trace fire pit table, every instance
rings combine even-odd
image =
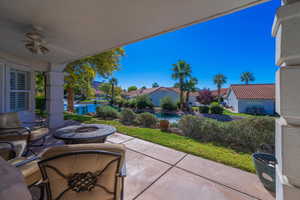
[[[108,125],[96,124],[81,124],[83,125],[79,125],[69,126],[59,129],[54,133],[54,137],[57,139],[61,139],[62,140],[67,144],[91,143],[104,143],[106,140],[107,136],[108,136],[116,132],[116,129],[113,127]]]

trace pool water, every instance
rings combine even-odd
[[[75,104],[74,107],[75,107],[75,111],[77,114],[81,114],[81,115],[89,113],[95,113],[98,106],[101,106],[101,104]],[[174,114],[157,113],[153,114],[160,120],[167,120],[171,123],[175,123],[179,121],[181,117],[180,115]],[[67,110],[67,105],[66,106],[65,104],[64,109]]]
[[[167,120],[171,123],[175,123],[179,121],[181,117],[180,115],[176,114],[172,114],[158,113],[153,114],[160,120]]]
[[[86,114],[91,112],[95,113],[96,112],[96,108],[99,106],[101,106],[101,104],[76,104],[74,105],[75,111],[78,114],[83,114],[81,115]],[[67,105],[64,105],[64,110],[67,110]]]

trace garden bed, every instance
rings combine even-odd
[[[85,123],[90,123],[107,124],[112,125],[116,127],[118,132],[138,138],[165,146],[184,152],[205,158],[218,162],[241,169],[247,171],[254,173],[255,171],[252,161],[250,153],[241,153],[226,147],[218,146],[212,143],[205,143],[186,137],[170,133],[164,132],[158,129],[145,128],[129,126],[126,126],[117,121],[111,120],[100,120],[91,116],[71,114],[65,114],[65,119],[71,119]]]

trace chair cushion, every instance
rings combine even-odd
[[[4,129],[5,128],[17,128],[21,127],[21,123],[19,119],[19,116],[17,112],[12,112],[8,113],[1,113],[0,116],[0,128]]]
[[[45,136],[45,135],[49,133],[49,129],[47,128],[41,128],[31,131],[31,135],[30,140],[33,141],[38,140]]]
[[[18,167],[23,175],[26,183],[28,186],[32,185],[37,182],[41,180],[42,178],[42,176],[39,168],[38,163],[37,161],[33,161],[31,162],[26,164],[19,167]],[[26,157],[20,157],[9,161],[10,164],[15,164],[22,161],[26,160]]]

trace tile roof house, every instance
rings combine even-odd
[[[160,106],[160,100],[165,97],[168,96],[172,98],[175,102],[179,101],[179,96],[180,92],[179,88],[171,87],[155,87],[157,88],[152,88],[140,89],[133,91],[127,92],[123,94],[126,97],[130,99],[141,95],[148,95],[151,99],[154,106]],[[195,92],[190,94],[189,102],[192,104],[194,104],[196,100],[197,92]]]
[[[274,115],[275,111],[275,84],[247,84],[249,85],[241,84],[233,84],[235,85],[231,85],[227,92],[225,99],[225,102],[227,106],[231,107],[234,112],[240,113],[244,113],[251,112],[251,109],[259,109],[265,113],[266,114]]]
[[[223,97],[225,97],[227,93],[228,89],[229,88],[221,88],[220,91],[220,95]],[[211,91],[212,95],[212,96],[217,97],[218,95],[218,90],[213,90]]]

